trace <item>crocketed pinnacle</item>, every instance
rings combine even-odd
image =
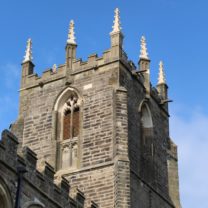
[[[139,57],[143,59],[149,59],[147,51],[146,42],[146,40],[144,36],[142,36],[140,42],[141,46],[139,47],[141,47],[140,52],[140,56]]]
[[[158,85],[161,84],[166,84],[165,74],[164,69],[163,63],[161,60],[159,63],[159,70],[158,81]]]
[[[33,60],[32,53],[32,40],[29,38],[27,42],[27,44],[24,58],[23,63],[24,63],[28,61],[32,61]]]
[[[113,23],[114,23],[112,27],[113,29],[114,30],[110,33],[115,33],[120,32],[122,28],[121,27],[120,16],[120,12],[118,8],[116,8],[114,12],[115,12],[114,19]]]
[[[75,36],[74,25],[74,21],[72,20],[70,21],[69,30],[67,42],[69,44],[76,44],[75,38],[76,40]]]

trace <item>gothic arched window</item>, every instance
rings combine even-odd
[[[141,120],[142,134],[143,142],[146,143],[149,137],[152,137],[153,131],[153,125],[151,113],[149,108],[147,104],[145,103],[144,103],[141,109]]]
[[[153,156],[154,156],[153,136],[153,124],[152,119],[151,112],[147,103],[143,103],[141,107],[140,113],[140,117],[141,135],[141,161],[140,174],[142,178],[146,181],[150,183],[152,183],[152,181],[154,173],[154,160]]]
[[[57,139],[58,151],[57,169],[73,169],[77,168],[78,159],[79,151],[78,152],[80,129],[80,104],[81,102],[79,97],[75,90],[70,88],[66,88],[57,99],[57,102],[55,103],[56,119],[56,124],[54,125],[57,125],[56,134]]]

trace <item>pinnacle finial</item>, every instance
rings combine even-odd
[[[75,36],[74,25],[74,21],[72,20],[70,21],[69,30],[67,42],[69,44],[76,44],[75,38],[76,40]]]
[[[54,72],[54,74],[57,70],[57,65],[55,63],[52,68],[52,72]]]
[[[28,61],[32,61],[33,60],[32,53],[32,41],[30,37],[27,42],[27,44],[24,58],[23,63],[24,63]]]
[[[142,36],[140,42],[141,47],[140,52],[140,57],[139,55],[140,58],[149,59],[147,51],[146,42],[146,40],[144,36]]]
[[[120,32],[122,28],[121,27],[120,16],[120,12],[118,8],[116,8],[114,12],[115,13],[114,17],[114,21],[112,22],[114,22],[113,27],[112,25],[113,31],[110,33],[113,33]]]
[[[160,61],[159,64],[159,72],[158,81],[158,85],[161,84],[166,84],[165,74],[164,70],[164,66],[162,61]]]

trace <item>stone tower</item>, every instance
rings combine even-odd
[[[102,208],[180,208],[177,156],[177,147],[169,137],[168,88],[165,78],[163,65],[160,61],[158,85],[153,88],[150,82],[150,60],[147,50],[145,37],[141,37],[141,48],[137,67],[128,58],[122,47],[124,36],[121,29],[119,10],[116,8],[112,32],[110,33],[111,47],[103,53],[102,58],[92,53],[86,62],[76,58],[77,44],[75,38],[74,21],[70,22],[68,38],[66,42],[66,62],[62,65],[46,70],[40,78],[34,71],[34,66],[32,56],[32,42],[29,38],[25,57],[22,63],[22,74],[20,94],[19,114],[17,120],[12,126],[11,130],[19,139],[20,146],[19,151],[26,145],[37,154],[39,169],[46,162],[55,168],[55,178],[59,181],[62,175],[69,180],[72,189],[80,188],[87,198],[84,207],[89,208],[92,199]]]

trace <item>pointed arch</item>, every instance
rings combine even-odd
[[[147,102],[146,104],[145,101],[141,107],[141,122],[143,127],[146,128],[153,128],[153,125],[151,112],[147,104]]]
[[[7,183],[3,180],[4,179],[0,177],[0,203],[1,201],[0,206],[0,208],[12,208],[13,206],[12,202],[12,198],[8,187],[6,184]]]
[[[143,100],[140,105],[139,107],[140,119],[140,127],[141,137],[140,135],[141,141],[141,161],[140,176],[146,181],[150,183],[154,182],[153,181],[154,175],[153,177],[154,167],[154,138],[153,123],[152,116],[148,101],[144,100]]]
[[[79,93],[75,88],[67,87],[60,93],[55,101],[54,106],[54,135],[57,145],[57,166],[56,164],[57,169],[72,169],[77,168],[79,155],[79,149],[80,144],[79,143],[81,130],[81,117],[82,99]],[[76,147],[76,152],[74,148],[74,147]]]
[[[34,201],[30,201],[25,203],[23,207],[24,208],[45,208],[45,205],[36,199]]]
[[[59,141],[66,140],[69,138],[77,137],[79,136],[80,122],[80,109],[82,105],[82,99],[79,93],[75,88],[67,87],[59,94],[55,101],[54,106],[54,135],[54,139]]]
[[[78,90],[74,88],[70,87],[68,87],[66,88],[58,94],[57,98],[56,99],[54,105],[54,111],[57,111],[62,108],[60,107],[63,106],[67,99],[68,98],[71,96],[69,95],[76,94],[79,99],[78,98],[78,102],[81,106],[82,100],[81,96]]]
[[[145,99],[140,103],[139,107],[140,121],[142,143],[145,144],[151,140],[152,140],[153,134],[153,124],[152,115],[148,104],[146,99]]]

